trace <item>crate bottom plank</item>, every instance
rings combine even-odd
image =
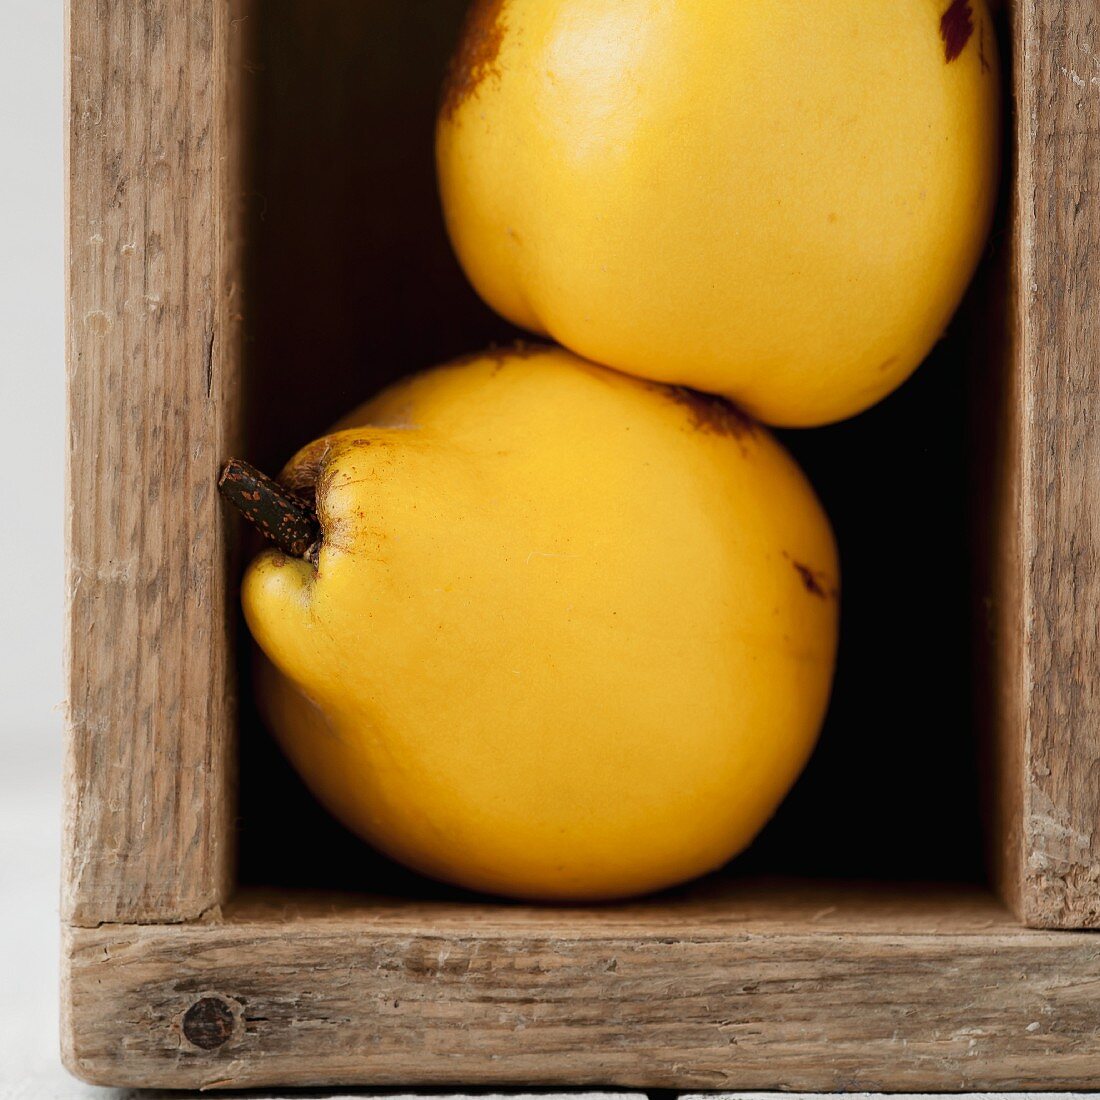
[[[370,898],[245,894],[215,920],[183,925],[107,925],[67,929],[64,964],[68,1009],[64,1030],[66,1065],[94,1083],[136,1086],[234,1088],[280,1085],[467,1086],[614,1086],[656,1088],[851,1090],[1083,1089],[1100,1087],[1100,1042],[1095,999],[1100,983],[1100,940],[1094,934],[1021,930],[995,898],[979,890],[737,882],[732,880],[669,899],[583,910]]]

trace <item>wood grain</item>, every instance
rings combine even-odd
[[[879,897],[867,890],[777,888],[766,884],[680,907],[675,903],[558,911],[487,905],[386,906],[376,901],[303,900],[301,905],[246,900],[220,921],[188,926],[73,929],[64,956],[73,999],[65,1034],[67,1066],[90,1082],[169,1087],[253,1087],[275,1085],[589,1085],[826,1090],[1094,1088],[1100,1085],[1100,1036],[1094,991],[1100,979],[1100,945],[1091,934],[1019,930],[992,898],[926,891],[923,915],[914,920],[911,896]],[[909,915],[890,931],[890,910]]]
[[[995,601],[1001,649],[1002,727],[998,743],[1000,843],[997,864],[998,883],[1022,921],[1035,927],[1100,927],[1100,427],[1095,408],[1100,385],[1100,273],[1100,11],[1091,3],[1054,0],[1020,0],[1012,6],[1016,100],[1015,136],[1013,380],[1005,452],[1012,469],[1004,484],[1007,521]]]
[[[219,463],[235,447],[242,414],[253,424],[255,445],[284,446],[254,383],[241,367],[240,181],[247,178],[242,53],[249,30],[245,0],[70,0],[69,37],[70,704],[67,785],[63,1032],[67,1065],[95,1083],[166,1087],[361,1084],[927,1090],[1100,1087],[1100,942],[1086,933],[1020,930],[1007,910],[981,891],[712,880],[685,891],[623,906],[573,910],[285,891],[230,899],[235,745],[230,530],[213,490]],[[1026,923],[1067,928],[1099,925],[1100,589],[1096,467],[1100,442],[1090,406],[1100,371],[1100,321],[1093,306],[1100,134],[1100,64],[1087,4],[1021,0],[1012,11],[1017,97],[1010,380],[992,462],[1005,464],[994,491],[998,546],[991,613],[996,643],[997,874],[1003,893]],[[279,248],[327,263],[329,235],[298,218],[318,178],[303,144],[316,123],[303,108],[297,129],[266,135],[274,152],[305,165],[272,194],[267,243],[252,260],[273,284]],[[306,319],[265,336],[263,367],[299,372],[320,327]],[[327,355],[350,380],[358,369],[360,317],[317,300],[318,315],[335,317]],[[300,22],[267,28],[283,59],[294,60],[298,30],[329,34],[324,11],[273,4]],[[366,356],[379,371],[403,368],[396,331]],[[412,352],[426,358],[452,329],[428,326]],[[297,95],[283,71],[267,75],[267,95]],[[291,402],[277,413],[288,436],[302,409]],[[319,40],[307,55],[341,80]],[[343,134],[343,115],[330,119],[328,139]],[[299,287],[286,283],[286,317]]]
[[[68,279],[69,471],[68,478],[69,688],[63,916],[72,922],[183,920],[224,900],[231,880],[234,713],[226,529],[215,486],[217,467],[233,440],[239,402],[236,161],[230,61],[240,24],[219,0],[71,0],[68,15]]]

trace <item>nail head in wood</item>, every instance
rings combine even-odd
[[[221,1046],[231,1038],[237,1027],[237,1014],[228,1001],[220,997],[206,996],[195,1002],[185,1013],[182,1020],[182,1033],[189,1043],[203,1050],[212,1050]]]

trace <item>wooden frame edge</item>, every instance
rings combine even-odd
[[[527,926],[495,923],[476,913],[436,925],[274,912],[235,920],[174,926],[111,926],[67,931],[64,967],[70,1005],[65,1031],[66,1065],[81,1078],[100,1084],[181,1088],[359,1085],[375,1086],[588,1086],[825,1091],[1086,1089],[1100,1087],[1100,1045],[1092,990],[1100,979],[1100,946],[1088,933],[962,929],[938,932],[830,931],[809,922],[777,931],[653,926],[648,931],[559,916]]]
[[[1100,762],[1100,576],[1100,480],[1097,475],[1100,429],[1091,411],[1100,388],[1100,280],[1093,257],[1100,240],[1100,137],[1100,50],[1093,8],[1081,0],[1017,0],[1011,7],[1016,97],[1012,364],[1009,495],[1011,523],[996,600],[1004,651],[1000,674],[1005,683],[1006,703],[1000,741],[1002,843],[995,874],[1006,899],[1025,925],[1047,928],[1100,928],[1100,787],[1095,778]]]
[[[233,24],[226,0],[129,4],[119,0],[69,0],[67,15],[67,83],[69,467],[66,525],[70,603],[67,664],[69,685],[62,919],[85,926],[104,921],[166,921],[191,919],[224,900],[231,888],[234,710],[227,558],[230,550],[215,485],[218,466],[235,431],[237,370],[237,199],[232,158],[223,157],[232,120],[229,103]]]

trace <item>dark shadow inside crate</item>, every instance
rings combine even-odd
[[[466,284],[447,246],[437,202],[432,161],[432,127],[438,84],[461,18],[464,0],[269,0],[256,15],[249,48],[250,113],[244,437],[248,458],[273,469],[342,413],[403,373],[517,335],[480,303]],[[815,484],[836,528],[844,569],[843,632],[835,696],[819,748],[799,783],[752,849],[723,872],[848,878],[981,881],[983,834],[973,688],[973,517],[980,514],[971,423],[974,388],[984,385],[975,322],[986,315],[992,262],[947,335],[912,381],[878,407],[846,424],[782,435]],[[249,703],[249,656],[241,654],[240,880],[248,884],[384,891],[421,896],[448,893],[376,857],[323,813],[286,766]]]

